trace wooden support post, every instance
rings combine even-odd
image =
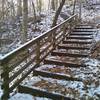
[[[63,41],[65,39],[66,35],[66,25],[64,23],[63,28]]]
[[[10,92],[9,94],[9,67],[7,62],[3,62],[1,65],[3,70],[3,74],[2,72],[1,77],[3,79],[3,83],[1,87],[3,90],[3,94],[1,98],[1,100],[8,100]]]
[[[70,24],[70,34],[72,30],[72,21],[71,19],[69,26]]]
[[[56,40],[55,38],[56,34],[56,30],[55,29],[52,33],[52,36],[53,48],[56,48],[56,42],[55,44]]]
[[[37,43],[36,56],[36,64],[39,65],[40,63],[40,40],[38,40]]]

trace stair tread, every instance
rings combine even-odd
[[[65,100],[76,100],[72,98],[71,97],[67,97],[63,95],[58,93],[54,93],[50,92],[45,89],[41,89],[40,87],[40,89],[35,87],[35,86],[30,87],[26,85],[19,85],[18,88],[18,92],[21,93],[32,94],[30,95],[36,96],[49,98],[53,100],[61,100],[63,98]]]
[[[74,53],[69,53],[64,51],[54,50],[51,54],[51,55],[56,56],[56,55],[59,56],[63,56],[76,57],[86,57],[90,54],[86,54]]]
[[[87,47],[75,46],[68,46],[65,44],[59,44],[58,47],[60,49],[82,49],[80,50],[84,49],[82,50],[86,49],[89,50],[90,48],[91,47]]]
[[[69,36],[65,38],[70,39],[93,39],[93,37],[86,37],[74,36]]]
[[[75,29],[94,29],[91,27],[75,27]]]
[[[75,45],[75,43],[80,44],[92,44],[92,41],[79,41],[75,40],[77,41],[73,40],[75,41],[68,40],[64,40],[63,43],[70,43],[70,44],[74,43]]]
[[[56,59],[50,58],[46,58],[44,61],[45,64],[51,64],[64,66],[62,65],[66,66],[71,67],[84,67],[86,66],[81,63],[80,62],[76,63],[72,61],[63,60],[55,58]]]
[[[95,32],[95,30],[84,30],[74,29],[73,32]]]
[[[81,36],[85,35],[83,36],[87,35],[86,36],[94,35],[91,33],[80,33],[74,32],[69,35],[83,35]]]

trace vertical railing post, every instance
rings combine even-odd
[[[3,80],[2,86],[1,87],[3,90],[3,94],[1,98],[1,100],[8,100],[10,94],[9,87],[9,69],[8,62],[7,61],[3,61],[2,63],[1,61],[1,66],[3,71],[1,75],[1,77]]]
[[[66,26],[66,22],[63,26],[63,39],[65,39],[66,35],[66,29],[67,31]]]
[[[38,40],[36,46],[36,63],[39,67],[40,61],[40,40]]]
[[[53,47],[54,49],[56,45],[55,41],[56,43],[56,31],[55,29],[52,33],[52,39]]]
[[[69,23],[70,27],[70,34],[72,31],[72,18],[70,21],[70,25]]]

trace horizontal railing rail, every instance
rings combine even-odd
[[[7,100],[9,98],[9,94],[25,79],[28,75],[32,73],[35,68],[39,67],[40,64],[45,58],[65,37],[73,28],[77,24],[78,20],[78,16],[76,15],[74,15],[72,16],[60,24],[56,26],[39,36],[34,39],[31,40],[18,48],[7,54],[4,57],[0,58],[0,64],[2,72],[1,74],[2,82],[3,82],[2,85],[3,93],[2,100]]]

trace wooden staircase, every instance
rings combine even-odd
[[[62,81],[69,82],[67,85],[72,84],[70,83],[72,80],[73,84],[76,82],[80,83],[79,84],[83,82],[84,81],[80,78],[82,77],[77,77],[73,74],[72,76],[71,72],[71,70],[75,70],[72,73],[79,73],[78,69],[82,68],[86,69],[88,67],[83,63],[82,59],[90,56],[90,54],[94,45],[93,39],[93,35],[95,31],[91,25],[86,25],[80,24],[82,25],[77,25],[79,21],[78,15],[76,14],[67,19],[63,22],[37,37],[36,38],[29,41],[20,47],[12,51],[0,59],[0,66],[2,70],[1,75],[2,80],[3,80],[1,88],[3,89],[3,93],[2,98],[1,100],[6,100],[10,97],[10,93],[15,90],[17,89],[19,93],[25,93],[30,94],[34,96],[44,97],[49,98],[53,100],[75,100],[75,98],[74,97],[70,97],[67,95],[70,89],[70,93],[74,94],[75,90],[64,87],[55,82],[52,81],[54,80],[58,80]],[[23,80],[26,83],[26,79],[29,79],[29,75],[33,78],[42,78],[40,82],[36,82],[36,84],[34,83],[30,88],[27,84],[22,85]],[[53,92],[53,87],[55,87],[54,91]],[[30,83],[30,80],[28,80],[28,83]],[[48,80],[46,82],[45,78],[46,79]],[[44,85],[43,81],[44,82],[46,83]],[[49,82],[50,83],[52,84],[50,86]],[[59,91],[58,93],[58,89],[59,87]],[[50,65],[50,70],[49,68]],[[62,87],[63,89],[60,88]]]
[[[85,67],[87,66],[82,63],[82,58],[88,57],[90,55],[91,47],[93,44],[93,33],[94,31],[92,27],[88,25],[89,26],[84,25],[80,26],[78,25],[71,33],[67,35],[59,45],[50,53],[49,54],[44,60],[44,64],[41,66],[46,66],[51,65],[53,66],[54,65],[63,67],[62,66],[73,68]],[[66,97],[66,96],[58,94],[48,92],[46,89],[46,91],[37,89],[33,87],[34,88],[30,88],[26,86],[20,85],[19,88],[19,92],[22,93],[28,93],[33,95],[36,96],[51,98],[53,100],[75,100],[75,98]],[[39,77],[39,76],[43,77],[56,79],[70,81],[75,81],[82,82],[82,80],[74,77],[71,77],[69,76],[56,73],[49,72],[47,71],[39,70],[35,69],[33,73],[33,75]]]

